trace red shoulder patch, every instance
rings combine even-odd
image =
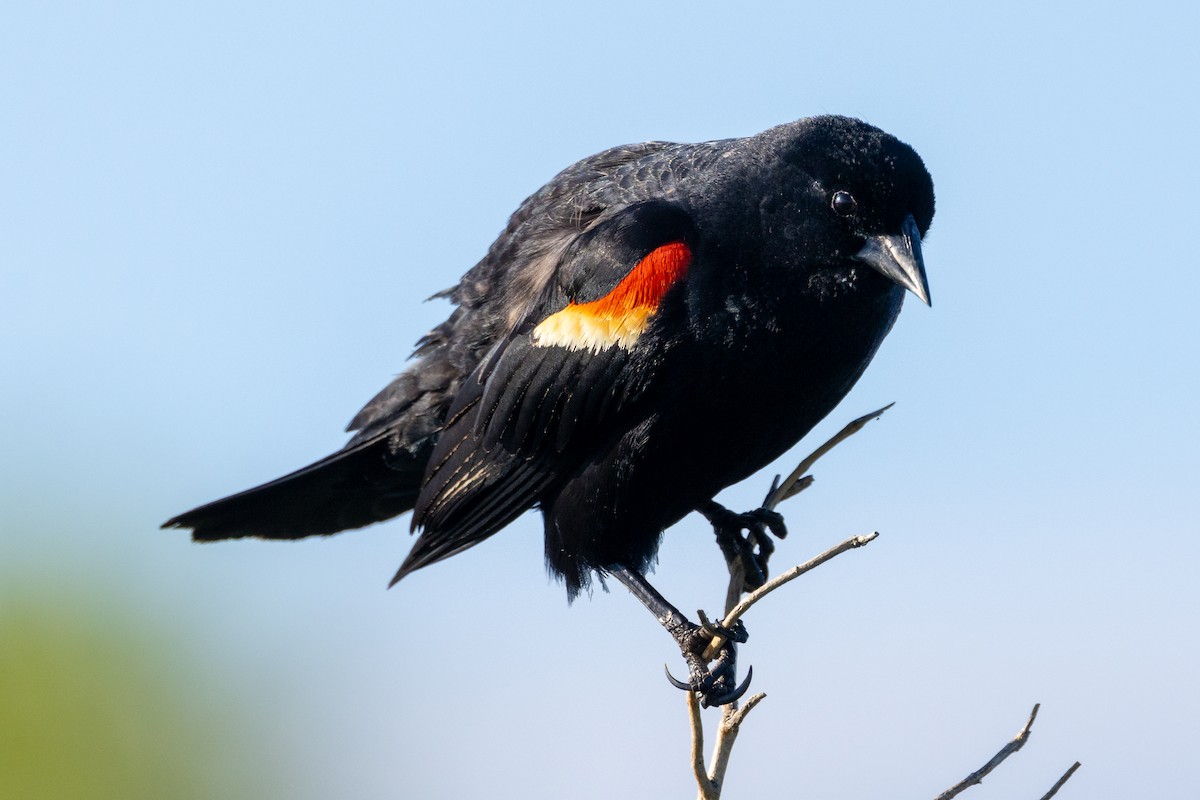
[[[691,250],[683,241],[677,241],[660,246],[648,254],[606,295],[596,300],[583,304],[570,303],[567,307],[543,320],[533,331],[533,342],[539,346],[561,346],[572,350],[587,349],[597,352],[615,344],[627,349],[635,342],[654,314],[667,291],[686,274],[692,258]]]

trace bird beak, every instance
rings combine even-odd
[[[900,234],[882,235],[869,238],[853,258],[869,265],[905,289],[912,292],[927,305],[931,305],[929,290],[922,254],[920,232],[913,217],[910,213],[903,222]]]

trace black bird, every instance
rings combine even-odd
[[[666,529],[693,510],[720,516],[712,496],[755,472],[790,448],[835,406],[859,378],[896,319],[906,290],[930,301],[920,246],[935,213],[932,180],[915,150],[877,128],[847,117],[823,116],[774,127],[756,136],[693,144],[654,142],[610,148],[567,168],[520,206],[484,258],[444,295],[457,306],[449,318],[417,343],[414,364],[368,403],[348,425],[354,435],[344,449],[289,475],[179,515],[163,526],[191,529],[197,542],[243,537],[294,539],[360,527],[413,510],[412,528],[421,533],[393,580],[480,543],[533,506],[543,512],[547,564],[574,598],[598,572],[625,583],[674,635],[690,665],[690,684],[710,704],[735,698],[732,642],[712,670],[697,656],[707,637],[655,591],[644,579]]]

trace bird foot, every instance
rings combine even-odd
[[[781,539],[786,537],[787,529],[782,515],[772,510],[760,508],[744,513],[732,512],[714,501],[710,501],[698,509],[712,525],[716,539],[732,576],[740,562],[744,573],[743,592],[750,592],[762,586],[767,579],[769,557],[775,551],[771,535]]]
[[[736,683],[736,643],[746,639],[745,628],[739,623],[732,631],[716,625],[712,627],[724,640],[711,666],[703,656],[714,635],[705,627],[688,622],[672,632],[688,665],[689,678],[686,682],[675,678],[668,668],[664,667],[669,682],[678,689],[696,692],[702,707],[712,707],[726,705],[739,699],[747,692],[753,673],[752,667],[748,669],[746,677],[740,685]]]
[[[697,613],[701,629],[711,638],[720,638],[742,644],[748,641],[748,633],[740,618],[731,629],[720,623],[713,623],[701,609]]]

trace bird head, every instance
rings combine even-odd
[[[762,147],[774,156],[765,159],[765,190],[760,206],[760,218],[765,230],[761,241],[770,242],[777,251],[763,253],[764,259],[785,264],[820,264],[837,270],[863,263],[928,304],[930,299],[920,243],[930,227],[934,213],[934,195],[931,177],[914,149],[878,128],[851,118],[827,115],[781,126],[763,134]]]

